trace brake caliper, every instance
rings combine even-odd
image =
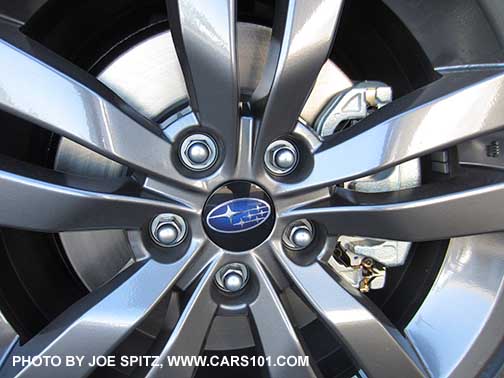
[[[329,261],[329,265],[346,281],[363,292],[384,288],[387,267],[396,267],[404,264],[411,247],[411,242],[407,242],[354,236],[341,235],[338,240],[338,246],[334,254]],[[349,128],[376,110],[386,105],[392,101],[392,89],[384,83],[372,81],[366,81],[357,84],[339,93],[332,98],[322,111],[316,121],[314,127],[319,135],[324,138]],[[396,191],[416,187],[421,184],[421,168],[419,159],[415,159],[369,176],[344,183],[344,187],[349,190],[372,193]]]

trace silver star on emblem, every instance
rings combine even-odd
[[[226,212],[222,214],[213,216],[210,219],[222,218],[227,217],[231,224],[232,217],[237,214],[239,213],[232,210],[231,209],[229,205],[228,204]]]

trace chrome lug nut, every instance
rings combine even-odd
[[[163,247],[173,247],[180,244],[184,240],[187,233],[187,225],[183,218],[175,214],[165,213],[167,214],[160,214],[152,221],[150,229],[152,239],[159,245]]]
[[[313,238],[313,236],[311,232],[307,227],[301,226],[293,231],[292,230],[292,235],[291,237],[293,244],[299,247],[300,248],[306,248],[311,242]]]
[[[312,224],[308,220],[302,219],[304,220],[298,220],[292,223],[288,226],[284,232],[282,239],[284,243],[289,249],[296,250],[301,250],[307,248],[312,242],[314,238],[314,229]]]
[[[275,165],[283,169],[289,169],[294,165],[296,161],[296,156],[294,152],[287,148],[282,148],[277,151],[276,152],[274,157]]]
[[[174,225],[170,224],[162,224],[157,230],[157,232],[156,237],[158,241],[164,245],[170,245],[174,243],[178,236],[179,232],[179,231]]]
[[[210,152],[208,148],[205,144],[198,142],[194,142],[188,149],[188,156],[191,161],[195,163],[200,164],[204,162],[209,158]]]
[[[239,290],[243,287],[243,278],[240,274],[234,273],[228,273],[224,278],[224,283],[223,281],[224,286],[227,290],[231,292],[235,292]]]
[[[270,144],[266,150],[264,161],[266,167],[270,173],[276,176],[285,176],[292,172],[297,166],[299,158],[299,154],[297,149],[294,144],[286,140],[277,140]]]
[[[218,156],[218,151],[216,142],[210,136],[203,134],[191,134],[182,142],[179,153],[182,163],[189,169],[193,171],[203,171],[210,168],[216,161]]]
[[[238,292],[243,289],[246,285],[248,281],[249,277],[249,272],[247,266],[241,263],[231,263],[224,266],[218,270],[215,276],[215,282],[218,288],[223,291],[227,293],[234,293]]]

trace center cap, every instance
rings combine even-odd
[[[203,224],[208,235],[218,246],[231,251],[244,251],[252,249],[263,242],[271,232],[275,221],[273,205],[270,198],[263,189],[252,183],[245,181],[234,181],[220,187],[208,199],[203,212]]]

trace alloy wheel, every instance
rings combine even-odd
[[[419,242],[504,231],[504,212],[496,205],[504,199],[504,186],[499,172],[474,167],[451,179],[391,194],[354,192],[345,187],[345,183],[501,130],[504,125],[504,73],[495,69],[445,72],[438,80],[392,102],[355,125],[349,132],[322,138],[299,117],[330,51],[343,6],[340,0],[280,1],[272,29],[272,41],[261,81],[250,98],[240,98],[236,45],[236,10],[234,1],[168,0],[167,4],[171,32],[189,96],[190,110],[173,122],[167,132],[138,112],[93,77],[32,40],[13,27],[1,26],[0,56],[9,69],[0,74],[0,108],[130,168],[131,175],[109,180],[85,178],[9,160],[0,161],[0,225],[49,233],[116,229],[127,230],[128,240],[135,247],[136,261],[107,284],[72,306],[40,333],[14,352],[27,356],[108,355],[137,327],[169,293],[182,285],[190,294],[172,331],[164,340],[159,356],[200,354],[216,314],[244,314],[249,318],[263,353],[269,356],[308,355],[279,294],[281,288],[291,286],[352,355],[357,365],[368,377],[429,376],[431,369],[409,342],[367,297],[335,275],[328,262],[341,235]],[[2,376],[86,377],[93,369],[87,365],[54,368],[6,363],[0,372]],[[316,377],[318,370],[312,365],[303,367],[269,366],[271,377]],[[145,376],[193,376],[194,366],[166,368],[151,366]],[[350,151],[360,151],[360,159],[349,161]],[[252,226],[239,224],[245,211]],[[251,246],[240,245],[240,238],[247,238]]]

